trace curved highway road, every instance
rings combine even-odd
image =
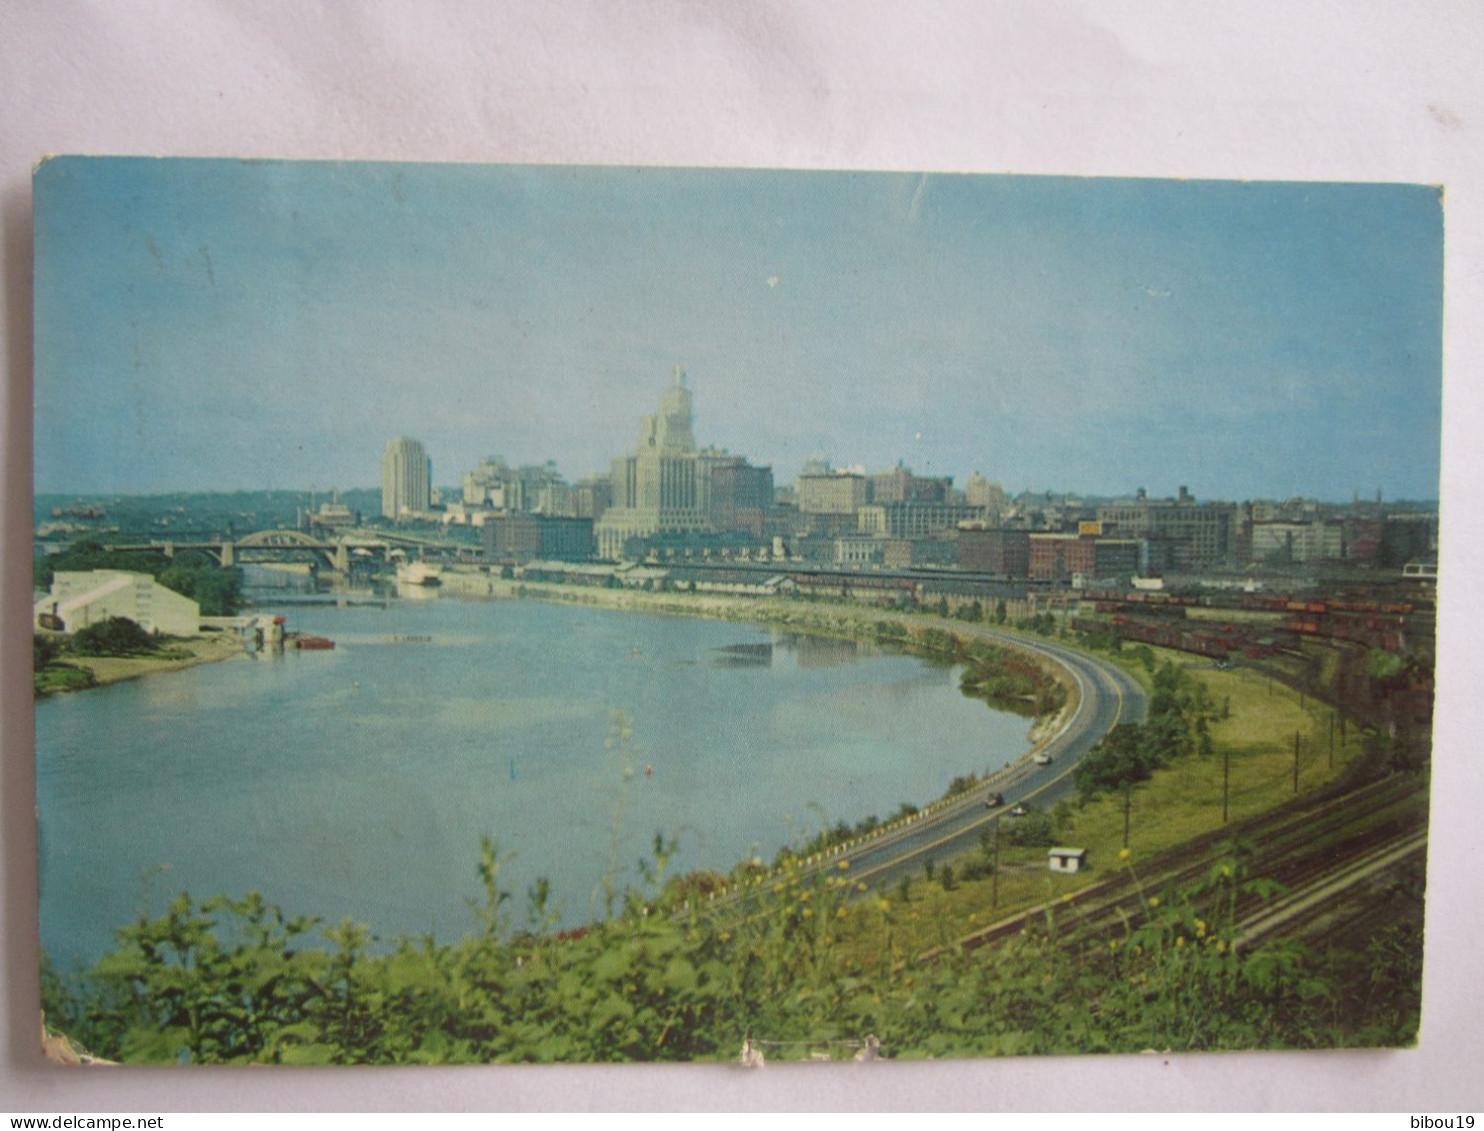
[[[982,830],[1003,817],[1019,802],[1032,802],[1043,807],[1073,794],[1075,765],[1114,725],[1143,721],[1147,704],[1144,691],[1126,672],[1090,654],[1049,641],[955,623],[951,629],[957,634],[1037,652],[1052,659],[1071,673],[1081,691],[1073,717],[1057,734],[966,793],[924,811],[906,823],[815,857],[812,866],[833,868],[847,860],[850,878],[878,888],[921,870],[929,857],[943,860],[974,847]],[[1003,806],[987,810],[985,799],[996,791],[1004,796]],[[1041,765],[1032,760],[1031,753],[1049,755],[1051,764]]]

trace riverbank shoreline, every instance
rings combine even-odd
[[[165,658],[153,657],[69,656],[64,662],[78,669],[85,669],[92,674],[92,682],[86,686],[56,689],[47,693],[45,697],[58,694],[71,694],[152,675],[183,670],[203,664],[218,662],[245,653],[242,642],[231,633],[215,633],[175,641],[174,646],[190,652],[190,657]]]
[[[774,597],[741,597],[694,593],[667,593],[503,579],[485,574],[450,570],[443,573],[443,591],[450,595],[484,600],[531,599],[604,608],[766,625],[773,628],[880,644],[895,644],[925,658],[942,657],[922,639],[930,631],[947,634],[964,645],[977,639],[1028,656],[1066,691],[1060,709],[1031,719],[1026,758],[1053,739],[1077,713],[1081,691],[1065,666],[1036,648],[1033,641],[1019,641],[1006,631],[978,631],[968,623],[931,614],[901,612],[857,603],[825,604]],[[882,637],[881,625],[899,625],[905,632],[901,638]],[[996,705],[972,694],[992,708]]]

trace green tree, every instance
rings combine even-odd
[[[205,615],[232,615],[240,608],[241,573],[236,568],[220,568],[209,555],[196,551],[185,551],[171,558],[159,551],[111,551],[95,541],[80,541],[38,563],[35,572],[37,586],[48,587],[57,571],[85,571],[106,569],[148,574],[167,587],[197,602]]]
[[[156,651],[157,640],[132,619],[121,617],[110,617],[105,620],[85,627],[74,633],[71,640],[72,647],[78,654],[96,656],[125,656],[142,654]]]
[[[1406,663],[1402,656],[1383,649],[1371,649],[1368,658],[1368,674],[1373,678],[1380,680],[1388,680],[1398,675],[1405,669]]]
[[[197,602],[202,614],[210,616],[234,615],[240,606],[241,572],[234,568],[221,568],[207,555],[197,552],[178,553],[168,567],[157,574],[157,580],[163,585]]]
[[[1096,743],[1093,748],[1077,767],[1076,780],[1079,799],[1084,803],[1103,792],[1121,789],[1125,784],[1148,780],[1161,763],[1148,728],[1139,724],[1123,724],[1116,727]]]
[[[60,650],[58,642],[53,638],[39,634],[33,634],[33,670],[39,671],[53,662],[57,656]]]
[[[1044,810],[1032,809],[1023,817],[1007,821],[1002,835],[1007,844],[1019,847],[1050,847],[1054,842],[1055,833],[1051,815]]]

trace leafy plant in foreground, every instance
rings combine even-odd
[[[510,931],[498,878],[499,850],[486,840],[477,871],[486,889],[473,932],[453,944],[401,938],[386,948],[358,924],[291,919],[253,893],[241,900],[176,898],[161,917],[143,919],[119,932],[120,945],[76,985],[51,974],[46,982],[48,1016],[109,1058],[155,1062],[404,1063],[730,1059],[748,1036],[793,1048],[878,1035],[888,1057],[1407,1043],[1416,1033],[1417,968],[1415,938],[1383,932],[1366,951],[1327,959],[1284,939],[1244,951],[1237,916],[1278,889],[1268,881],[1247,876],[1236,851],[1222,857],[1198,882],[1156,895],[1140,890],[1140,913],[1112,935],[1089,927],[1075,902],[1052,906],[1041,929],[995,949],[970,954],[950,948],[926,965],[898,948],[896,919],[921,905],[865,891],[846,866],[777,876],[730,912],[711,913],[667,899],[661,859],[652,863],[647,887],[627,890],[613,918],[568,932]],[[550,906],[536,889],[533,929]]]

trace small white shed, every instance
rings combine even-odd
[[[1087,864],[1087,850],[1082,848],[1066,847],[1054,847],[1048,850],[1049,867],[1052,872],[1065,873],[1076,873]]]

